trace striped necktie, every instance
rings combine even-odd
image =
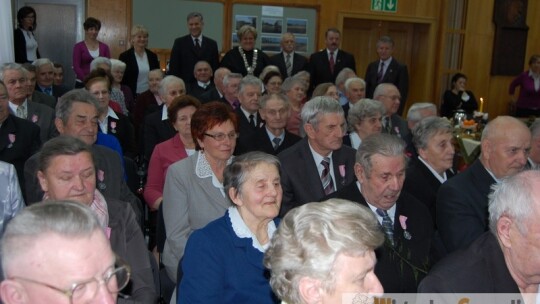
[[[321,162],[323,169],[321,176],[321,180],[325,194],[328,195],[334,192],[334,186],[331,174],[330,173],[330,167],[329,169],[330,159],[326,156]]]
[[[391,245],[394,246],[393,229],[393,223],[386,210],[383,210],[378,208],[377,207],[376,212],[381,218],[382,216],[382,227],[385,234]]]
[[[281,139],[277,137],[276,137],[271,141],[275,144],[273,146],[274,150],[277,150],[278,149],[280,145]]]
[[[292,71],[292,66],[290,58],[291,60],[291,54],[287,54],[286,57],[286,66],[287,76],[289,77],[293,75],[291,75]]]

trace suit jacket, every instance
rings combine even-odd
[[[436,204],[437,192],[442,184],[433,174],[425,164],[416,157],[410,161],[406,172],[406,178],[403,186],[403,190],[415,197],[419,201],[423,203],[429,209],[433,222],[436,218]],[[447,179],[451,178],[455,174],[450,170],[446,170]],[[434,227],[436,227],[436,223],[434,221]]]
[[[167,236],[163,253],[163,263],[170,278],[176,282],[178,264],[184,253],[185,246],[188,238],[194,230],[202,228],[212,221],[224,215],[226,210],[231,204],[222,191],[213,185],[211,176],[200,178],[195,170],[198,158],[202,153],[198,152],[189,157],[173,164],[169,168],[167,172],[163,194],[163,200],[162,204],[165,228]]]
[[[108,116],[107,119],[107,134],[114,136],[118,139],[122,148],[124,155],[133,158],[137,155],[137,151],[135,141],[134,133],[134,129],[128,117],[119,112],[115,112],[118,118],[118,119]],[[102,130],[99,127],[98,130]]]
[[[508,269],[499,243],[496,237],[490,232],[485,232],[465,250],[461,250],[451,254],[434,266],[421,283],[418,289],[419,293],[512,293],[519,294],[520,290],[511,275]],[[495,303],[498,301],[489,301],[485,303]]]
[[[139,70],[136,57],[134,48],[133,47],[120,54],[119,59],[125,63],[126,67],[122,81],[122,84],[126,85],[130,88],[132,93],[136,95],[137,89],[137,79],[139,74]],[[145,50],[147,57],[150,70],[161,68],[159,62],[157,55],[153,52],[145,48]]]
[[[406,192],[402,191],[396,203],[396,208],[395,217],[393,221],[395,249],[403,256],[411,256],[407,259],[414,265],[427,270],[430,264],[429,258],[433,233],[432,221],[429,212],[425,206]],[[403,261],[392,251],[391,246],[386,239],[384,245],[376,249],[377,263],[375,267],[375,273],[379,279],[385,291],[389,293],[409,293],[416,292],[418,284],[424,276],[422,273],[418,273],[418,277],[415,277],[415,273],[407,263]],[[356,202],[366,207],[369,207],[365,199],[359,190],[355,181],[342,189],[330,195],[330,197],[344,199]],[[404,237],[404,230],[400,224],[399,216],[406,216],[407,231],[412,235],[409,240]]]
[[[194,72],[194,67],[197,62],[203,60],[208,62],[214,72],[219,66],[219,58],[218,49],[216,41],[207,36],[203,36],[201,44],[201,48],[200,53],[196,51],[191,35],[190,34],[180,37],[175,40],[171,51],[169,67],[169,74],[179,77],[187,83],[191,83],[195,81]]]
[[[142,135],[138,133],[140,127],[144,122],[144,120],[147,115],[156,111],[160,108],[158,104],[154,94],[149,90],[148,90],[138,95],[136,99],[135,108],[133,112],[133,120],[137,136]]]
[[[281,181],[283,192],[283,198],[280,213],[281,217],[285,215],[289,210],[309,202],[320,201],[325,195],[317,165],[315,162],[309,146],[308,139],[304,138],[278,155],[281,165]],[[339,149],[332,152],[332,160],[334,175],[333,181],[336,189],[339,190],[355,180],[354,167],[356,150],[346,146],[343,146]],[[339,166],[345,165],[345,176],[340,176]]]
[[[404,140],[407,145],[407,147],[412,144],[412,139],[411,132],[406,121],[403,118],[397,114],[394,114],[390,116],[391,125],[391,129],[390,134],[395,135],[399,137]],[[388,133],[385,128],[384,126],[384,122],[383,121],[382,133]],[[383,119],[384,121],[384,116]]]
[[[182,262],[183,277],[178,286],[177,303],[277,303],[269,284],[269,274],[263,264],[264,253],[253,247],[251,238],[239,238],[235,232],[229,215],[231,211],[227,211],[224,216],[210,223],[202,229],[196,231],[190,236]],[[279,221],[274,218],[274,224],[278,227]]]
[[[52,88],[52,95],[55,99],[57,101],[59,97],[63,96],[63,95],[69,91],[65,86],[61,85],[54,85],[53,83]],[[46,94],[36,82],[36,85],[35,90],[36,90],[45,94]]]
[[[437,196],[436,215],[437,213],[437,225],[443,242],[446,248],[449,253],[459,249],[465,249],[484,232],[488,230],[488,196],[491,186],[495,181],[482,164],[480,160],[476,160],[469,168],[446,182],[440,187]]]
[[[20,187],[23,194],[25,193],[25,187],[24,164],[32,155],[38,151],[41,145],[40,135],[40,131],[38,126],[28,121],[9,114],[0,127],[0,160],[11,164],[15,167]],[[28,202],[26,196],[24,201]]]
[[[36,103],[37,103],[46,105],[50,107],[54,110],[56,106],[57,101],[54,97],[41,92],[36,90],[35,89],[32,95],[31,100],[32,101]]]
[[[279,145],[278,149],[274,150],[274,145],[271,141],[268,135],[266,127],[262,127],[257,129],[251,136],[247,137],[240,137],[238,141],[236,146],[235,155],[239,155],[245,153],[253,151],[261,151],[269,154],[276,155],[300,141],[302,138],[285,130],[285,136],[283,141]]]
[[[308,64],[306,57],[301,55],[296,52],[294,52],[292,60],[293,60],[291,75],[288,75],[285,61],[284,52],[281,52],[271,57],[270,58],[270,64],[274,65],[278,67],[283,78],[284,79],[288,77],[292,76],[301,71],[308,69],[307,63]]]
[[[398,62],[393,57],[380,83],[392,83],[397,87],[401,95],[401,101],[399,109],[397,113],[402,116],[403,110],[406,104],[408,95],[409,85],[409,78],[407,66]],[[366,83],[366,98],[373,98],[374,90],[379,83],[377,81],[377,76],[380,65],[380,60],[376,60],[368,65],[364,79]]]
[[[149,160],[156,145],[169,139],[177,133],[168,119],[162,121],[162,110],[165,105],[164,104],[160,106],[159,110],[152,113],[147,116],[144,121],[143,132],[144,155]]]
[[[187,85],[187,94],[192,96],[198,99],[199,100],[201,100],[201,96],[207,92],[208,92],[214,88],[216,86],[212,83],[211,83],[205,88],[199,86],[197,82],[198,81],[196,81],[192,83]]]
[[[52,138],[57,136],[58,134],[54,121],[55,121],[55,114],[54,110],[49,107],[45,105],[30,101],[27,101],[27,120],[32,122],[36,124],[40,129],[40,134],[41,142],[43,143]]]
[[[321,51],[312,54],[309,61],[308,70],[311,76],[311,87],[315,88],[318,84],[328,82],[334,83],[338,73],[344,68],[348,67],[349,68],[356,72],[356,68],[355,59],[353,55],[341,49],[338,50],[337,57],[335,60],[334,70],[331,74],[327,50],[326,48]]]
[[[214,85],[214,87],[202,94],[201,93],[200,99],[201,103],[205,103],[213,101],[218,101],[222,98],[218,91],[216,87]]]
[[[123,291],[131,297],[129,301],[119,300],[118,303],[155,303],[157,297],[154,285],[148,252],[144,238],[141,229],[138,224],[136,217],[129,203],[113,199],[106,200],[109,215],[110,241],[112,250],[130,265],[131,273],[131,279],[129,287]]]
[[[27,57],[26,44],[26,42],[23,31],[19,28],[18,28],[14,30],[14,48],[15,62],[21,64],[30,62]],[[36,49],[36,55],[38,59],[41,58],[39,51],[39,49]]]
[[[249,137],[256,132],[259,128],[263,126],[264,122],[261,117],[258,111],[257,110],[256,117],[256,126],[254,127],[250,124],[248,119],[244,113],[242,112],[241,107],[238,107],[235,111],[238,121],[239,138],[248,137]]]
[[[124,178],[124,171],[122,167],[122,161],[118,153],[104,146],[94,144],[91,147],[94,164],[96,168],[96,188],[106,197],[110,199],[117,199],[131,204],[139,223],[142,216],[142,205],[140,201],[129,189]],[[44,194],[39,183],[37,176],[37,172],[40,165],[40,152],[38,152],[28,159],[24,165],[24,174],[26,181],[26,185],[27,205],[33,204],[42,200]]]

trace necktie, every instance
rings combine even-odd
[[[390,120],[388,116],[387,116],[385,117],[384,118],[384,127],[385,133],[390,134],[391,134],[391,125]]]
[[[256,127],[254,115],[252,114],[250,114],[249,117],[249,121],[250,125],[254,128]]]
[[[285,62],[286,64],[287,76],[293,76],[291,75],[292,71],[292,65],[290,60],[291,56],[292,55],[288,54],[286,56],[286,62]]]
[[[321,162],[323,169],[321,176],[321,180],[325,194],[328,195],[334,192],[334,190],[333,181],[330,173],[329,162],[330,161],[328,157],[325,157]]]
[[[384,70],[384,63],[385,62],[381,61],[379,70],[377,74],[377,83],[381,83],[384,75],[383,76]]]
[[[279,147],[281,140],[280,138],[276,137],[272,140],[274,144],[273,146],[274,150],[277,150]]]
[[[200,52],[201,47],[199,42],[199,38],[195,38],[194,40],[195,42],[195,48],[197,52]]]
[[[377,207],[376,212],[381,218],[382,216],[382,226],[383,230],[391,245],[394,246],[393,231],[393,224],[386,210],[378,209]]]
[[[24,119],[28,118],[27,117],[27,116],[24,105],[21,105],[17,107],[16,113],[17,117]]]
[[[52,88],[50,87],[46,88],[45,87],[44,91],[47,95],[52,96]]]
[[[333,75],[334,71],[335,64],[334,57],[334,52],[332,51],[330,51],[329,66],[330,64],[330,71]]]
[[[233,101],[232,105],[233,109],[237,109],[240,105],[240,102],[238,100],[234,100],[236,101]]]

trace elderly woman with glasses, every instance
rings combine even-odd
[[[276,298],[272,294],[268,278],[263,265],[263,255],[279,223],[276,218],[279,212],[282,196],[278,159],[272,155],[257,151],[244,154],[234,159],[224,172],[224,188],[229,199],[233,204],[222,217],[212,222],[202,229],[196,231],[189,237],[182,263],[183,277],[179,285],[177,303],[275,303]]]
[[[59,136],[48,141],[43,147],[40,154],[40,164],[37,174],[41,188],[44,192],[44,200],[71,200],[90,207],[99,221],[101,228],[109,240],[113,251],[121,258],[127,261],[131,266],[132,272],[130,289],[126,292],[132,302],[117,302],[121,303],[155,303],[156,297],[154,286],[149,254],[141,231],[132,208],[128,203],[104,197],[96,187],[96,171],[90,147],[79,139],[68,136]],[[99,180],[100,173],[98,171],[97,175]]]
[[[190,156],[169,166],[166,176],[164,188],[162,205],[166,235],[166,239],[163,254],[163,260],[167,273],[172,280],[176,282],[178,264],[184,253],[185,246],[188,238],[192,232],[205,226],[210,222],[222,216],[231,204],[226,195],[223,184],[225,167],[232,161],[232,154],[235,149],[238,132],[237,117],[229,106],[221,102],[211,102],[203,105],[191,116],[191,132],[197,152]]]
[[[385,113],[385,107],[380,101],[371,99],[362,99],[350,108],[347,119],[350,133],[343,137],[343,143],[356,149],[361,145],[363,139],[367,138],[369,135],[381,133],[382,129],[382,117]]]

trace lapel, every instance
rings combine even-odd
[[[308,141],[306,137],[299,152],[300,152],[299,166],[298,164],[297,168],[301,170],[305,170],[305,175],[306,179],[303,183],[309,186],[305,187],[308,189],[311,188],[314,193],[313,197],[325,197],[325,195],[320,176],[318,170],[318,164],[316,164],[310,149]]]
[[[207,196],[211,197],[213,202],[222,206],[226,209],[231,205],[228,200],[228,199],[223,196],[220,190],[213,186],[211,177],[205,178],[200,178],[195,175],[193,179],[195,183],[199,184],[199,188],[203,190],[207,195]],[[192,159],[192,164],[193,172],[195,172],[196,165],[197,161],[197,152]]]
[[[2,124],[0,128],[0,151],[2,151],[6,148],[11,144],[10,136],[8,135],[12,134],[16,136],[17,134],[17,130],[12,117],[11,113]]]
[[[352,170],[347,170],[345,162],[342,160],[341,153],[341,149],[332,152],[332,160],[335,179],[336,190],[340,189],[346,185],[347,178],[348,176],[351,172],[346,172]]]
[[[241,260],[245,260],[254,266],[259,269],[264,270],[265,268],[261,262],[264,257],[264,253],[263,253],[256,249],[252,245],[252,239],[248,238],[239,238],[234,231],[227,211],[226,215],[227,223],[227,229],[232,239],[234,246],[242,249],[243,254],[243,258],[237,257]],[[275,221],[276,227],[279,225]]]
[[[395,75],[397,70],[397,63],[393,57],[383,77],[383,81],[381,82],[392,82],[393,79],[395,79]]]
[[[118,130],[119,120],[109,116],[108,119],[107,129],[108,133],[109,134],[117,136]]]

